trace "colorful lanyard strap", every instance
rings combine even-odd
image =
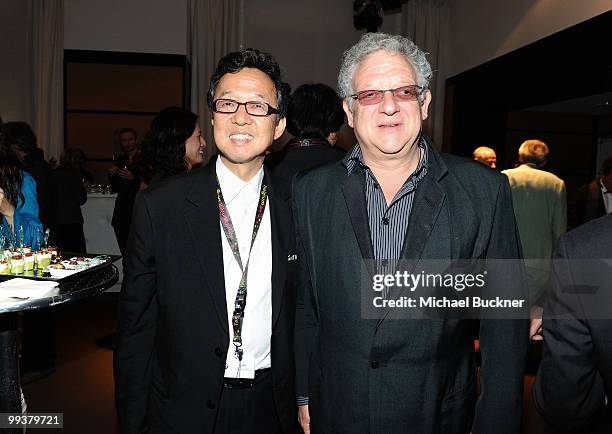
[[[223,197],[219,181],[217,177],[217,195],[220,219],[226,238],[236,260],[242,272],[241,278],[234,305],[234,309],[232,317],[233,339],[233,343],[235,347],[235,353],[239,360],[242,360],[243,351],[242,346],[242,336],[241,336],[247,292],[247,281],[248,267],[252,250],[265,210],[267,198],[268,186],[262,181],[257,209],[253,226],[249,256],[245,265],[243,266],[240,254],[238,242],[237,238],[231,218]]]

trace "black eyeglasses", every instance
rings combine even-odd
[[[264,102],[252,101],[248,101],[243,103],[228,99],[218,99],[213,101],[213,111],[220,113],[229,114],[237,112],[240,106],[244,104],[247,114],[254,116],[268,116],[272,114],[278,114],[279,110]]]
[[[366,90],[358,92],[350,96],[352,98],[357,100],[362,105],[370,105],[379,104],[383,99],[385,92],[390,91],[395,101],[404,101],[405,102],[417,100],[424,90],[423,87],[416,85],[409,85],[393,89],[377,90]]]

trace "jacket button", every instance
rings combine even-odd
[[[370,361],[370,366],[372,369],[376,369],[380,366],[378,361],[374,360]]]
[[[214,350],[215,355],[218,357],[222,357],[223,355],[223,349],[220,347],[216,347]]]
[[[210,400],[209,399],[206,403],[207,407],[210,409],[215,409],[216,406],[214,401]]]

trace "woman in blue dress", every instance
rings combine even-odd
[[[38,206],[35,181],[29,173],[20,170],[19,162],[10,149],[0,146],[0,213],[2,217],[2,233],[7,241],[11,238],[17,246],[21,241],[20,237],[23,232],[23,243],[30,246],[37,241],[37,233],[42,238],[43,228],[38,215]]]

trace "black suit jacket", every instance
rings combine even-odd
[[[288,145],[280,151],[272,154],[266,161],[275,177],[282,179],[289,186],[294,175],[300,171],[319,166],[329,162],[341,160],[346,155],[345,151],[330,145],[318,144],[320,145],[300,146],[292,146]]]
[[[373,434],[414,433],[469,433],[518,433],[521,419],[522,379],[528,336],[527,320],[482,320],[480,328],[482,362],[481,375],[481,394],[477,404],[473,322],[468,320],[418,320],[362,319],[360,289],[364,258],[373,258],[368,224],[363,173],[356,170],[349,176],[341,161],[296,176],[293,187],[294,209],[298,246],[298,299],[296,317],[296,385],[298,395],[309,396],[312,433],[369,433]],[[514,258],[521,256],[507,179],[495,171],[470,160],[440,154],[429,144],[428,173],[418,184],[401,257],[408,259],[488,258]]]
[[[151,433],[199,434],[212,432],[223,384],[224,368],[230,339],[227,316],[221,234],[216,194],[215,163],[214,159],[209,164],[188,174],[174,177],[142,192],[137,198],[125,262],[125,274],[120,300],[117,347],[114,355],[115,371],[116,403],[122,433],[140,433],[147,424]],[[295,252],[287,191],[283,193],[267,175],[272,234],[272,314],[271,359],[274,397],[281,423],[287,433],[295,433],[297,416],[295,406],[293,340],[295,296],[291,267],[296,267],[287,258]]]
[[[559,241],[557,255],[553,269],[553,292],[545,305],[543,325],[543,357],[533,391],[535,403],[542,416],[551,424],[559,428],[578,433],[612,433],[612,410],[609,402],[605,406],[605,395],[609,401],[612,397],[612,266],[612,215],[607,215],[583,225],[561,237]],[[608,259],[600,262],[595,259]]]
[[[572,229],[592,220],[602,216],[606,214],[605,206],[601,191],[600,181],[597,179],[590,183],[581,187],[572,194],[569,199],[568,214],[568,229]]]

